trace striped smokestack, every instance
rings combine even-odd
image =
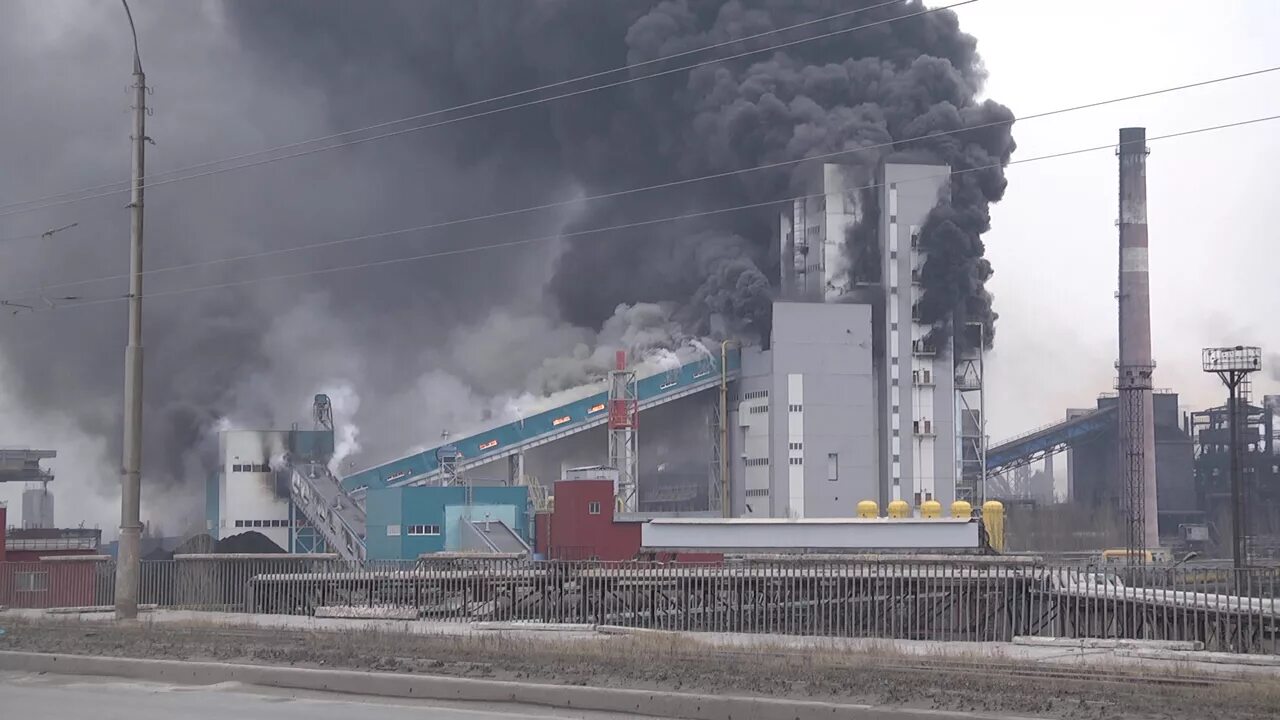
[[[1117,387],[1119,391],[1121,495],[1127,526],[1127,546],[1133,550],[1157,549],[1158,538],[1152,379],[1154,363],[1152,358],[1148,253],[1145,128],[1121,128],[1119,138],[1119,351]]]

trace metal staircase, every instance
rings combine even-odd
[[[331,551],[339,554],[345,561],[362,562],[366,557],[365,535],[366,531],[366,511],[344,492],[338,479],[332,475],[326,465],[319,463],[306,463],[292,466],[291,498],[295,506],[313,527],[320,532]]]

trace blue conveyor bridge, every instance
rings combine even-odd
[[[987,473],[993,473],[1008,470],[1037,461],[1066,449],[1073,444],[1093,436],[1115,422],[1116,407],[1111,406],[1101,409],[1093,410],[1057,423],[1041,427],[988,448],[986,459]]]
[[[515,455],[528,450],[605,424],[608,418],[608,393],[602,384],[599,392],[537,414],[449,441],[446,445],[462,454],[456,465],[459,472]],[[720,358],[707,354],[667,370],[643,376],[637,379],[638,404],[640,411],[719,387],[723,379],[736,380],[740,372],[740,351],[731,350],[726,354],[723,374]],[[342,479],[341,484],[346,492],[358,495],[366,489],[439,483],[443,476],[440,460],[441,447],[435,447],[352,474]]]

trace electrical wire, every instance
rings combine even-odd
[[[576,83],[712,50],[846,17],[892,5],[900,4],[902,0],[888,0],[875,5],[859,8],[735,39],[687,50],[648,60],[466,103],[352,129],[325,136],[317,137],[246,153],[149,174],[144,179],[182,173],[297,148],[316,143],[338,139],[350,135],[379,129],[512,98]],[[130,180],[122,180],[44,197],[0,205],[0,211],[16,206],[129,184]]]
[[[554,234],[490,244],[327,268],[148,293],[145,298],[167,297],[211,290],[232,288],[270,281],[280,281],[419,261],[509,248],[560,239],[592,235],[778,205],[798,200],[822,198],[826,193],[814,193],[718,209],[658,218],[572,232]],[[1280,120],[1280,114],[1153,136],[1146,138],[1146,143]],[[1104,144],[1011,161],[1006,166],[1018,165],[1119,148],[1119,143]],[[120,302],[130,299],[127,295],[100,298],[43,308],[31,308],[30,312],[41,312]],[[999,162],[984,165],[898,181],[899,185],[1003,167]],[[884,183],[875,183],[848,190],[855,191],[881,188]],[[4,300],[0,305],[15,306],[15,300]]]
[[[518,215],[531,212],[579,205],[589,202],[678,187],[700,182],[765,170],[776,169],[807,162],[814,162],[907,145],[924,140],[1064,114],[1139,99],[1280,71],[1279,65],[1251,71],[1041,112],[1013,119],[994,121],[961,128],[791,160],[781,161],[735,170],[561,201],[373,233],[347,237],[284,248],[270,249],[223,258],[219,258],[145,270],[142,274],[146,276],[264,258],[304,251],[368,241]],[[125,278],[129,274],[119,274],[44,286],[43,290],[67,288]]]
[[[392,131],[240,164],[143,184],[144,189],[255,167],[420,131],[595,92],[632,83],[807,43],[978,2],[980,0],[962,0],[949,4],[782,43],[723,57],[691,64],[519,103],[459,116],[427,124]],[[29,212],[124,193],[124,188],[70,198],[64,197],[98,189],[91,188],[86,190],[65,192],[43,198],[14,202],[0,207],[0,217]],[[221,164],[230,160],[204,162],[199,167]],[[314,140],[281,147],[295,147],[320,141]],[[353,130],[330,137],[340,137],[361,131]],[[449,112],[452,108],[432,112],[427,115]],[[387,122],[376,128],[396,124],[402,121]],[[249,156],[274,152],[277,150],[265,150]],[[460,107],[468,107],[490,101],[486,100]],[[863,11],[883,6],[877,5],[860,9]]]

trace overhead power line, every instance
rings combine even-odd
[[[878,4],[846,11],[776,29],[687,50],[651,59],[487,98],[339,132],[241,154],[149,174],[143,178],[147,179],[191,171],[293,149],[320,142],[324,142],[363,132],[367,132],[513,98],[643,67],[671,60],[835,20],[892,5],[900,4],[902,0],[889,0]],[[0,210],[19,205],[59,198],[75,194],[128,185],[128,179],[36,199],[0,205]]]
[[[264,165],[407,134],[595,92],[615,87],[807,43],[975,3],[980,0],[961,0],[949,4],[777,44],[590,87],[454,117],[430,123],[325,145],[220,168],[209,169],[198,173],[144,183],[144,188],[156,187]],[[108,184],[0,206],[0,217],[29,212],[124,193],[123,189],[91,192],[106,187],[114,187],[120,183]],[[296,148],[324,140],[340,138],[364,130],[353,130],[324,138],[302,142],[249,154],[243,157],[255,157],[288,148]],[[427,113],[421,118],[490,102],[497,98]],[[192,168],[209,167],[233,160],[226,159],[206,162]],[[385,122],[367,129],[373,129],[398,124],[407,120]],[[860,12],[891,4],[883,3],[855,11]],[[592,77],[628,69],[628,66],[597,74]],[[855,13],[850,11],[823,19],[828,20]],[[702,49],[741,42],[745,38]],[[664,57],[636,65],[652,63],[669,59]],[[562,85],[578,81],[574,79],[556,83]],[[793,29],[801,24],[762,35]],[[514,94],[538,91],[540,87]],[[93,193],[77,197],[70,197],[84,192]],[[177,169],[168,174],[183,172]]]
[[[947,131],[941,131],[893,141],[746,168],[549,203],[448,220],[379,232],[359,235],[289,247],[264,250],[228,257],[192,262],[146,270],[143,275],[152,275],[251,260],[381,239],[539,211],[574,206],[594,201],[617,198],[647,192],[672,188],[759,171],[782,168],[802,163],[835,159],[862,153],[891,148],[934,138],[1043,118],[1139,99],[1280,71],[1279,65],[1271,67],[1200,81],[1035,113],[1011,120],[1000,120]],[[126,278],[126,273],[44,286],[41,290],[66,288]]]
[[[249,279],[148,293],[147,298],[163,297],[250,285],[262,282],[281,281],[362,269],[367,269],[430,259],[498,250],[560,239],[586,236],[691,219],[780,205],[798,200],[822,198],[826,193],[814,193],[711,210],[664,217],[572,232],[540,236],[470,247],[438,251],[416,255]],[[1280,120],[1280,114],[1153,136],[1146,138],[1147,143]],[[1007,165],[1011,166],[1078,155],[1117,148],[1117,143],[1104,144],[1011,161]],[[899,181],[898,185],[958,175],[1001,167],[1000,162]],[[85,300],[47,308],[49,310],[76,308],[126,301],[128,295]],[[873,183],[848,190],[855,191],[881,188],[884,183]],[[4,300],[0,304],[14,306],[16,300]],[[33,308],[31,312],[42,312],[47,309]]]

